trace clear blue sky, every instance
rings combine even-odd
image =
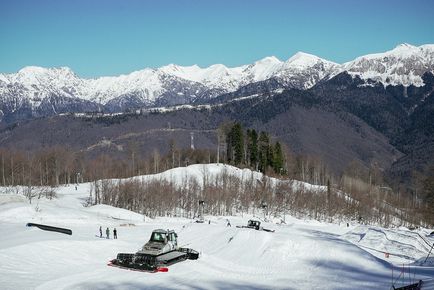
[[[90,77],[126,73],[146,67],[157,67],[171,63],[186,65],[198,64],[203,67],[216,63],[234,66],[250,63],[266,56],[274,55],[284,61],[298,51],[308,52],[339,63],[350,60],[359,55],[388,50],[403,42],[419,45],[434,42],[434,1],[426,0],[391,1],[369,0],[318,0],[268,1],[246,0],[187,1],[177,0],[142,1],[136,0],[64,0],[0,0],[0,72],[15,72],[24,66],[35,65],[47,67],[58,66],[69,66],[81,77]]]

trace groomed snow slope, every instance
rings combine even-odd
[[[407,229],[388,230],[377,227],[373,228],[357,225],[350,226],[299,220],[288,216],[284,225],[265,223],[265,227],[275,229],[275,233],[235,228],[235,225],[244,225],[251,216],[237,217],[204,217],[212,223],[198,224],[183,218],[163,218],[151,219],[129,211],[105,205],[86,207],[82,206],[89,194],[89,184],[80,184],[76,191],[74,186],[56,188],[58,199],[33,201],[32,205],[13,194],[0,194],[0,281],[1,289],[390,289],[392,263],[396,263],[394,273],[399,273],[402,262],[408,264],[426,256],[423,247],[413,243],[412,238],[415,234]],[[117,252],[134,252],[146,242],[152,230],[157,228],[174,229],[178,232],[180,245],[186,245],[201,252],[200,260],[187,261],[170,266],[168,273],[146,273],[124,270],[106,266],[107,262],[116,257]],[[35,222],[70,228],[74,232],[71,236],[24,227],[27,222]],[[434,267],[411,266],[416,279],[430,280],[434,275]],[[99,239],[98,227],[117,227],[119,239]],[[172,171],[172,176],[181,176],[198,169],[194,166]],[[376,250],[386,250],[392,253],[403,253],[405,257],[391,255],[388,260]],[[433,281],[425,283],[424,289],[434,289]],[[231,221],[233,227],[226,227],[226,218]],[[420,232],[430,243],[434,241]],[[209,165],[210,171],[215,170],[215,165]]]

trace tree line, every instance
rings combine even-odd
[[[101,154],[91,158],[83,152],[78,152],[66,146],[58,146],[29,151],[4,148],[0,148],[0,186],[57,186],[61,184],[69,184],[158,173],[176,167],[202,163],[224,163],[260,171],[267,175],[281,179],[306,181],[311,184],[327,186],[333,192],[341,192],[350,195],[352,200],[375,207],[377,212],[373,216],[381,216],[380,211],[389,212],[393,207],[402,209],[397,213],[407,220],[413,220],[416,224],[422,221],[434,224],[434,174],[420,177],[420,182],[416,195],[410,195],[403,191],[388,187],[381,168],[374,161],[367,166],[357,161],[352,161],[341,175],[335,175],[321,158],[303,154],[296,154],[278,140],[274,142],[268,132],[258,132],[250,128],[244,129],[240,123],[224,123],[217,130],[217,149],[200,149],[180,148],[173,139],[169,141],[166,148],[155,149],[145,157],[140,152],[138,144],[130,142],[121,156]],[[107,199],[103,189],[95,187],[102,194],[94,196],[93,203],[106,202],[123,207],[137,209],[136,206],[128,205],[120,195],[114,203],[112,198]],[[183,203],[187,209],[196,207],[192,197],[199,198],[205,193],[176,193],[179,189],[174,188],[169,190],[179,195],[187,195]],[[232,206],[242,201],[233,200],[229,204],[225,201],[219,201],[217,206],[209,212],[224,212],[228,209],[233,210],[237,208]],[[216,186],[206,189],[218,196],[223,192],[226,196],[230,195],[227,188]],[[246,194],[240,196],[246,202],[258,205],[259,201]],[[125,196],[130,196],[129,189],[133,185],[125,185],[127,189],[118,192],[126,192]],[[326,204],[315,198],[310,198],[319,206]],[[172,188],[170,184],[161,183],[162,187]],[[159,184],[149,184],[150,188],[158,188]],[[153,205],[163,211],[164,205]],[[314,216],[325,216],[319,210]],[[273,196],[273,200],[278,200],[278,194]],[[249,205],[247,209],[251,210],[253,205]],[[184,191],[193,190],[188,187]],[[368,213],[373,211],[365,209]],[[238,190],[235,186],[232,190]],[[148,212],[152,211],[149,207]]]
[[[414,214],[408,207],[407,200],[398,200],[391,196],[382,199],[370,198],[374,195],[368,196],[360,195],[359,192],[347,193],[333,187],[330,183],[326,186],[314,186],[298,181],[272,178],[265,176],[259,178],[253,173],[249,176],[240,177],[230,174],[225,168],[218,174],[211,175],[205,165],[201,171],[201,178],[197,179],[193,176],[185,177],[180,185],[167,178],[137,177],[125,179],[117,179],[103,180],[95,182],[91,190],[89,200],[90,204],[103,203],[124,208],[152,217],[161,216],[174,216],[190,218],[195,218],[202,212],[206,215],[217,215],[252,214],[264,219],[279,218],[285,223],[285,216],[290,215],[301,218],[310,218],[323,221],[346,222],[355,221],[368,224],[372,223],[388,226],[399,220],[400,224],[409,226],[419,224],[423,221],[422,216]]]

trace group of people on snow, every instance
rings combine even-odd
[[[108,227],[106,229],[106,239],[109,239],[110,237],[110,231]],[[115,227],[113,230],[113,238],[116,239],[117,239],[117,231]],[[101,239],[103,236],[102,228],[101,225],[99,229],[100,237]]]

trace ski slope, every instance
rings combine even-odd
[[[188,219],[173,217],[149,218],[126,210],[104,205],[84,207],[85,201],[89,194],[89,184],[80,184],[76,190],[74,185],[56,188],[58,198],[34,200],[32,204],[17,194],[0,194],[0,289],[391,289],[392,266],[396,277],[400,272],[403,264],[410,265],[411,275],[407,274],[407,284],[412,278],[426,281],[422,289],[434,289],[434,264],[432,258],[422,266],[427,250],[416,233],[404,228],[390,229],[353,224],[332,224],[286,217],[286,224],[263,223],[264,227],[274,229],[275,233],[236,228],[235,225],[245,225],[252,216],[222,217],[206,216],[207,223],[200,224]],[[152,231],[157,228],[174,229],[178,234],[179,244],[200,251],[200,260],[189,260],[170,266],[168,273],[144,273],[108,267],[107,262],[116,257],[117,252],[135,252],[148,240]],[[71,236],[25,227],[28,222],[39,223],[69,228],[74,232]],[[110,227],[111,233],[115,226],[118,231],[118,240],[99,238],[99,227]],[[420,230],[419,234],[432,245],[434,239],[427,236],[428,232]],[[226,227],[226,218],[230,220],[232,227]],[[389,252],[391,257],[385,258],[384,252]]]

